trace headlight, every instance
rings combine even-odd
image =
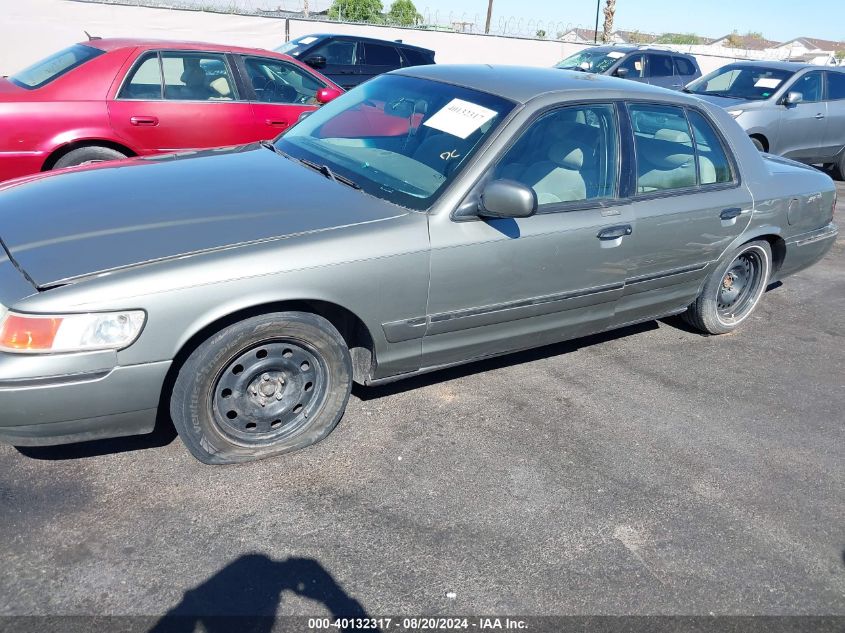
[[[0,315],[0,351],[16,353],[61,353],[96,350],[125,348],[133,343],[140,333],[145,321],[145,312],[138,310],[130,311],[99,313],[55,315],[42,315],[22,314],[9,311],[4,315]]]
[[[746,111],[742,110],[727,110],[728,114],[732,116],[733,118],[737,118]]]

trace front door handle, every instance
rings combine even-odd
[[[159,122],[158,118],[153,116],[131,116],[130,119],[130,123],[135,126],[157,126]]]
[[[825,118],[825,115],[821,113],[819,113],[814,117],[817,119],[821,119]]]
[[[601,240],[616,240],[632,234],[632,225],[620,225],[604,228],[597,234],[597,238]]]
[[[738,207],[734,207],[730,208],[727,208],[721,211],[720,216],[720,220],[731,220],[736,218],[742,213],[742,209]]]

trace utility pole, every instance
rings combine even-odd
[[[601,0],[597,0],[596,17],[595,21],[594,38],[594,44],[597,44],[597,38],[598,34],[597,32],[599,21],[600,6]]]
[[[486,19],[485,33],[489,35],[492,16],[493,0],[488,0],[488,7]]]

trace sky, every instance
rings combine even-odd
[[[796,0],[633,0],[618,0],[615,27],[646,32],[692,32],[702,36],[719,37],[736,30],[743,34],[750,31],[761,32],[769,39],[783,41],[802,36],[845,41],[845,3],[841,0],[814,0],[807,2]],[[532,20],[562,26],[579,26],[592,29],[595,23],[596,0],[494,0],[493,29],[504,20],[513,23],[520,18],[526,22]],[[439,22],[446,22],[450,13],[460,20],[463,13],[467,16],[464,20],[483,24],[486,14],[487,0],[415,0],[418,10],[424,14],[438,12],[441,18]],[[385,7],[389,6],[390,0],[383,0]],[[604,19],[600,16],[600,29]],[[550,33],[555,29],[545,29]]]

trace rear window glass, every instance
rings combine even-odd
[[[845,99],[845,73],[837,72],[828,72],[828,100],[840,100]]]
[[[432,62],[431,56],[425,53],[412,49],[402,49],[402,52],[407,61],[407,65],[411,66],[431,64]]]
[[[21,87],[28,89],[40,88],[64,74],[92,59],[104,53],[102,50],[83,45],[77,44],[56,53],[32,65],[9,78],[12,82]]]
[[[365,63],[369,65],[375,65],[392,66],[397,67],[401,65],[401,61],[398,52],[394,47],[368,43],[364,43],[365,57]]]
[[[673,66],[671,57],[664,55],[648,55],[649,70],[648,73],[650,77],[656,77],[673,76]]]

